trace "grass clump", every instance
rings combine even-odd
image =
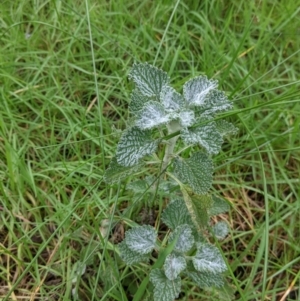
[[[126,268],[115,251],[115,244],[123,239],[125,228],[137,222],[155,223],[156,213],[150,214],[142,202],[132,208],[132,193],[121,185],[109,189],[103,181],[104,171],[114,153],[120,129],[125,129],[131,84],[124,80],[134,61],[154,63],[168,72],[178,88],[190,78],[203,74],[218,80],[223,90],[230,91],[235,110],[228,117],[240,130],[238,136],[230,139],[213,161],[216,167],[213,188],[233,204],[230,214],[216,219],[229,219],[232,233],[219,244],[230,267],[227,277],[233,288],[233,300],[297,300],[299,296],[299,186],[299,67],[299,31],[297,17],[299,10],[295,1],[258,3],[234,1],[227,3],[205,1],[197,3],[167,1],[163,3],[124,1],[48,1],[2,1],[0,5],[1,16],[0,63],[1,108],[0,113],[0,221],[1,245],[0,297],[4,300],[38,299],[47,300],[130,300],[145,277],[143,266],[138,269]],[[209,300],[214,293],[196,289],[188,281],[183,283],[183,292],[179,299]],[[122,218],[126,209],[126,218]]]

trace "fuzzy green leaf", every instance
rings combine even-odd
[[[181,133],[181,137],[183,140],[185,144],[199,144],[210,154],[218,154],[221,148],[222,142],[223,144],[223,139],[221,135],[218,131],[215,122],[211,121],[209,123],[201,125],[195,128],[186,128],[182,129]]]
[[[177,239],[176,243],[174,247],[174,251],[176,251],[182,253],[188,252],[193,246],[195,242],[191,227],[186,224],[182,224],[184,225],[179,225],[171,234],[169,238],[169,243],[170,243],[176,239]]]
[[[150,129],[157,127],[170,121],[170,115],[166,113],[163,107],[160,103],[153,101],[149,101],[151,102],[146,103],[144,107],[138,112],[137,117],[135,124],[137,127],[143,130]]]
[[[206,99],[209,94],[213,90],[217,88],[218,84],[219,83],[215,80],[210,80],[205,76],[201,76],[194,78],[186,82],[183,87],[183,91],[184,97],[189,104],[191,105],[200,106],[204,105]]]
[[[220,288],[224,286],[224,282],[222,274],[216,274],[207,272],[189,271],[190,270],[186,271],[186,275],[193,281],[194,281],[197,286],[202,289],[214,287]]]
[[[162,70],[150,65],[147,63],[142,63],[138,64],[134,64],[129,74],[129,79],[133,80],[136,86],[141,93],[146,96],[155,96],[159,97],[161,91],[163,86],[167,85],[169,82],[169,78],[166,72],[162,71]]]
[[[228,99],[224,92],[217,90],[212,90],[207,96],[202,106],[201,104],[202,115],[205,116],[214,116],[216,113],[226,111],[230,109],[232,109],[232,104]]]
[[[123,133],[120,140],[118,144],[117,151],[116,155],[118,164],[129,167],[138,164],[140,159],[147,155],[149,155],[155,152],[157,148],[159,141],[151,139],[151,131],[143,131],[135,127],[132,127]]]
[[[193,258],[193,264],[196,270],[200,272],[207,272],[211,273],[216,274],[226,271],[227,269],[226,265],[220,252],[218,248],[209,244],[205,244],[199,243],[197,246],[197,251],[194,257]]]
[[[119,164],[118,163],[116,157],[113,157],[109,165],[104,174],[104,181],[107,183],[114,184],[112,183],[117,183],[121,180],[141,169],[142,165],[143,164],[140,164],[128,167],[125,167]]]
[[[176,253],[172,253],[167,256],[167,257],[164,264],[164,268],[166,277],[170,280],[175,280],[182,271],[185,270],[187,264],[185,259],[183,256],[175,254]]]
[[[174,171],[181,182],[186,183],[191,186],[194,192],[198,194],[203,194],[207,192],[210,188],[212,184],[213,166],[212,160],[208,156],[208,155],[202,152],[195,153],[188,159],[177,158],[174,162]]]
[[[155,247],[155,246],[157,235],[154,228],[148,225],[142,225],[144,226],[139,226],[131,229],[126,232],[125,236],[125,240],[126,244],[129,248],[131,250],[140,254],[147,254],[151,252]]]
[[[223,136],[226,136],[230,135],[235,134],[238,132],[238,128],[237,128],[231,123],[224,120],[218,120],[216,122],[215,121],[218,132]]]
[[[169,280],[165,275],[163,271],[159,269],[153,269],[150,273],[150,281],[153,283],[154,287],[154,300],[157,301],[172,301],[179,296],[179,294],[181,290],[181,280],[179,276],[175,279],[173,280]]]
[[[136,114],[143,108],[146,103],[154,99],[152,98],[154,97],[149,97],[141,94],[139,91],[140,90],[134,89],[131,95],[131,101],[129,105],[129,109],[132,113]]]
[[[219,239],[224,239],[227,235],[229,231],[229,228],[227,223],[223,221],[217,223],[213,226],[212,230],[215,236]]]
[[[169,86],[164,86],[160,94],[160,100],[164,107],[167,112],[181,111],[184,106],[185,106],[185,102],[181,94],[180,94],[173,88]]]
[[[127,245],[124,239],[118,246],[120,251],[120,256],[123,261],[126,262],[127,265],[130,265],[135,264],[141,262],[148,262],[150,257],[150,253],[148,254],[141,254],[130,249]]]
[[[230,206],[226,200],[215,196],[213,196],[213,201],[212,205],[208,210],[209,215],[211,216],[218,215],[222,213],[228,212],[230,210]]]
[[[168,204],[168,205],[164,210],[162,214],[162,220],[169,228],[174,230],[177,226],[185,224],[191,224],[192,221],[189,213],[185,204],[183,200],[179,199],[177,199]]]

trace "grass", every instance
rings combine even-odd
[[[299,127],[300,119],[299,90],[300,50],[299,8],[296,1],[191,1],[127,1],[21,0],[17,1],[0,1],[0,95],[1,99],[0,124],[0,300],[130,300],[145,276],[146,267],[128,268],[123,264],[113,246],[122,239],[125,227],[141,218],[137,210],[124,216],[122,212],[131,202],[131,195],[123,183],[116,187],[107,187],[102,180],[102,175],[115,149],[119,130],[125,127],[129,95],[132,87],[126,77],[134,61],[154,63],[169,73],[176,89],[192,76],[204,74],[219,80],[221,87],[228,92],[236,108],[229,117],[241,131],[224,145],[222,153],[214,158],[216,169],[214,189],[232,203],[232,210],[228,218],[232,233],[220,245],[229,264],[228,280],[231,285],[231,300],[298,300],[300,295],[300,218],[299,187],[300,171]],[[211,300],[213,293],[199,291],[190,283],[184,281],[180,300]],[[101,234],[111,230],[110,240],[103,239]]]

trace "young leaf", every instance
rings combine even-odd
[[[162,104],[167,112],[180,111],[184,108],[185,104],[185,102],[182,96],[173,88],[169,86],[164,86],[160,94],[160,100]]]
[[[140,254],[145,254],[149,253],[154,249],[157,236],[157,235],[154,228],[148,225],[144,225],[142,226],[136,227],[131,229],[126,232],[125,241],[130,250],[134,251]]]
[[[179,276],[175,279],[173,280],[169,280],[165,275],[163,271],[159,269],[153,269],[150,273],[150,281],[153,283],[154,287],[154,300],[157,301],[172,301],[179,296],[179,295],[181,288],[181,280]]]
[[[177,199],[168,204],[168,205],[164,210],[162,214],[162,220],[170,229],[174,230],[177,226],[181,225],[186,224],[190,225],[192,222],[190,215],[185,204],[183,200],[179,199]]]
[[[227,235],[229,231],[228,224],[226,222],[222,221],[215,224],[212,229],[215,236],[219,239],[224,239]]]
[[[219,83],[215,80],[210,80],[205,76],[201,76],[194,78],[186,82],[183,87],[183,91],[184,97],[186,100],[190,105],[201,106],[203,105],[209,93],[213,90],[217,88],[218,84]]]
[[[119,164],[118,163],[116,157],[113,157],[109,165],[104,174],[104,181],[107,183],[114,184],[112,183],[117,183],[124,178],[132,174],[138,170],[140,170],[143,164],[139,164],[134,166],[129,167],[125,167]]]
[[[213,197],[213,201],[212,205],[208,210],[209,215],[211,216],[218,215],[222,213],[228,212],[230,210],[230,206],[227,201],[221,198],[214,196]]]
[[[170,115],[165,112],[163,107],[160,103],[153,101],[149,101],[151,102],[146,103],[144,107],[138,112],[136,121],[135,125],[142,130],[151,129],[155,127],[157,127],[170,121]]]
[[[182,110],[178,115],[180,122],[181,126],[184,127],[188,127],[192,126],[195,122],[196,121],[194,111],[190,110]]]
[[[219,133],[223,136],[227,136],[232,134],[236,134],[238,132],[238,128],[237,128],[231,123],[224,120],[218,120],[214,123],[216,123],[217,129]]]
[[[155,152],[157,148],[159,140],[153,140],[151,137],[151,131],[147,130],[148,131],[143,131],[135,127],[133,127],[123,133],[120,140],[118,144],[117,151],[116,155],[118,164],[128,167],[136,165],[140,159],[147,155],[149,155]]]
[[[169,243],[173,241],[175,239],[177,239],[176,244],[174,248],[174,252],[175,251],[182,253],[188,252],[193,246],[195,241],[194,242],[194,237],[192,233],[192,230],[190,226],[186,224],[185,224],[177,226],[175,230],[175,231],[171,233],[170,237],[169,238]]]
[[[127,265],[130,265],[141,262],[148,262],[150,257],[150,254],[141,254],[130,249],[127,245],[124,239],[122,242],[118,244],[118,245],[120,252],[120,256],[122,260],[126,262]]]
[[[211,273],[216,274],[226,271],[227,269],[226,265],[220,252],[218,248],[209,244],[203,244],[199,243],[197,247],[197,251],[195,256],[193,258],[193,263],[196,270],[202,272],[207,272]]]
[[[164,268],[166,277],[170,280],[175,280],[182,271],[185,270],[186,266],[186,261],[184,257],[180,255],[174,254],[176,253],[172,253],[167,256],[167,257],[164,264]]]
[[[222,142],[223,144],[223,139],[221,135],[218,131],[215,122],[211,121],[209,123],[201,125],[195,128],[185,128],[181,130],[181,137],[183,140],[185,144],[199,144],[206,149],[206,151],[210,154],[218,154],[221,148]]]
[[[139,91],[140,90],[134,89],[131,95],[131,101],[129,105],[129,109],[133,114],[137,114],[144,106],[146,103],[154,99],[152,98],[154,97],[149,97],[141,94]]]
[[[212,183],[213,165],[212,160],[208,156],[208,155],[202,152],[195,153],[188,159],[177,158],[174,162],[174,171],[178,177],[179,180],[190,185],[195,193],[199,194],[203,194],[207,192],[210,188]]]
[[[169,83],[169,78],[166,72],[162,71],[162,70],[150,65],[147,63],[142,63],[138,64],[134,64],[129,74],[129,78],[135,82],[136,86],[141,93],[146,96],[155,96],[159,97],[160,92],[162,91],[162,87]]]

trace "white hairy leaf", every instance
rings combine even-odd
[[[206,272],[191,271],[187,270],[185,273],[191,280],[195,282],[195,283],[198,287],[203,289],[208,288],[215,287],[220,288],[224,286],[224,282],[222,274],[217,274]]]
[[[179,199],[177,199],[168,204],[168,205],[164,210],[162,214],[162,220],[169,228],[174,230],[177,226],[185,224],[191,224],[192,222],[190,215],[185,204],[183,200]]]
[[[174,301],[174,299],[178,297],[181,289],[181,280],[179,276],[175,279],[173,280],[169,280],[161,269],[153,269],[150,273],[150,281],[153,283],[154,287],[154,300],[157,301]]]
[[[162,91],[162,87],[169,83],[169,78],[166,72],[162,71],[162,70],[150,65],[147,63],[142,63],[138,64],[134,64],[129,74],[129,78],[135,82],[136,87],[143,95],[148,96],[156,96],[158,99],[161,91]]]
[[[124,239],[118,246],[120,251],[120,257],[121,257],[123,261],[125,261],[127,265],[130,265],[135,264],[141,262],[148,262],[150,257],[150,253],[148,254],[141,254],[130,249],[127,245]]]
[[[177,239],[176,243],[174,247],[174,250],[181,253],[184,253],[190,250],[193,246],[195,241],[194,242],[194,237],[192,233],[192,230],[190,226],[186,224],[182,224],[184,225],[179,225],[171,234],[169,238],[169,242],[171,242],[176,239]]]
[[[175,254],[176,253],[172,253],[167,256],[167,257],[164,264],[164,269],[166,277],[170,280],[175,280],[182,271],[185,270],[187,264],[185,259],[183,256]]]
[[[131,229],[126,232],[125,241],[130,250],[134,251],[140,254],[147,254],[151,252],[154,248],[155,246],[157,235],[154,228],[148,225],[142,225],[144,226],[139,226]]]
[[[212,184],[213,164],[211,158],[208,157],[208,155],[202,152],[197,152],[192,155],[189,159],[176,158],[174,162],[174,171],[181,182],[186,183],[191,186],[194,192],[198,194],[205,194],[210,188]]]
[[[188,127],[192,126],[195,122],[196,121],[195,116],[195,115],[194,111],[190,110],[184,110],[180,112],[179,111],[178,115],[180,122],[181,126],[184,127]]]
[[[191,105],[200,106],[204,105],[205,101],[207,97],[211,91],[217,88],[218,84],[219,83],[215,80],[210,80],[205,76],[201,76],[194,78],[186,82],[183,87],[183,93],[184,97],[189,104]]]
[[[191,144],[199,144],[210,154],[218,154],[221,149],[221,146],[223,142],[223,139],[221,135],[218,131],[215,122],[211,121],[208,122],[210,123],[203,124],[198,126],[194,128],[183,128],[181,131],[181,138],[183,139],[184,143],[188,145]]]
[[[173,88],[169,86],[164,86],[160,94],[160,100],[162,104],[167,112],[179,111],[183,109],[185,105],[185,102],[181,94],[180,94]]]
[[[121,165],[129,167],[135,165],[139,163],[140,159],[147,155],[149,155],[155,152],[157,148],[159,140],[153,140],[151,137],[151,131],[146,130],[146,131],[141,130],[136,127],[132,127],[123,133],[120,140],[118,144],[116,156],[117,158],[117,162]]]
[[[155,127],[157,127],[170,121],[170,115],[166,113],[163,106],[159,103],[154,101],[149,101],[151,102],[146,103],[144,107],[139,111],[137,116],[135,125],[139,128],[143,130],[147,129],[151,129]]]
[[[141,110],[147,102],[153,100],[153,97],[149,97],[144,95],[139,92],[140,91],[136,89],[132,91],[131,97],[131,101],[129,105],[129,111],[135,114]]]
[[[194,257],[193,258],[193,264],[196,270],[202,272],[207,272],[217,274],[226,271],[227,269],[226,265],[220,252],[218,248],[209,244],[205,244],[199,243],[197,247],[197,251]]]
[[[107,183],[114,184],[112,183],[117,183],[121,180],[141,169],[142,165],[143,164],[140,164],[128,167],[123,166],[119,164],[118,163],[116,157],[113,157],[111,161],[108,168],[106,170],[104,174],[104,181]]]
[[[227,223],[223,221],[222,221],[215,224],[212,229],[215,236],[219,239],[224,239],[227,235],[229,231],[229,228]]]

